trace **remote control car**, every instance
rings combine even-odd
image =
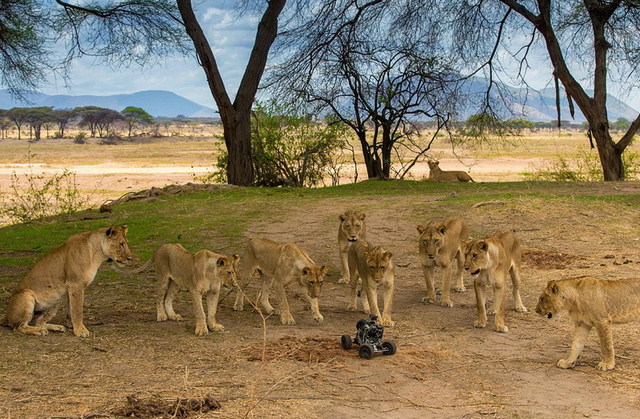
[[[355,344],[359,345],[359,356],[364,359],[371,359],[374,354],[392,355],[396,353],[396,346],[394,342],[390,341],[382,341],[384,327],[376,323],[377,315],[370,315],[370,322],[362,319],[357,322],[356,327],[356,335],[353,340],[350,335],[342,335],[341,340],[343,349],[348,350]]]

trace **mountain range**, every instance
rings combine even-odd
[[[49,95],[37,92],[27,93],[28,102],[18,100],[6,90],[0,90],[0,109],[9,109],[15,107],[33,107],[48,106],[57,109],[71,109],[84,106],[96,106],[120,111],[129,106],[140,107],[154,117],[174,117],[181,115],[188,117],[218,117],[216,110],[196,103],[172,92],[156,90],[141,91],[129,94],[121,94],[104,96],[92,95]]]
[[[127,94],[121,94],[104,96],[92,95],[52,95],[36,92],[28,94],[29,102],[19,101],[5,90],[0,90],[0,109],[9,109],[15,107],[49,106],[58,109],[72,109],[76,107],[93,105],[120,111],[128,106],[140,107],[155,117],[175,117],[181,115],[188,117],[219,117],[215,109],[201,105],[169,91],[151,90]],[[557,119],[555,93],[553,87],[540,90],[526,90],[509,86],[501,83],[495,83],[499,88],[491,88],[491,99],[494,104],[494,111],[504,119],[521,118],[536,122],[549,122]],[[485,78],[471,78],[462,86],[461,97],[465,98],[465,102],[459,109],[458,119],[463,120],[472,115],[479,112],[488,86]],[[625,118],[631,121],[637,117],[639,112],[612,95],[608,95],[607,100],[608,115],[610,120]],[[561,119],[581,123],[586,120],[576,105],[575,107],[575,119],[571,118],[566,94],[561,90]],[[587,90],[588,95],[593,93]]]

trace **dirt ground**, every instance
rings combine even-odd
[[[67,332],[43,337],[23,336],[1,327],[0,384],[0,416],[11,418],[36,417],[93,418],[135,413],[140,417],[177,417],[176,399],[215,400],[221,407],[208,413],[200,406],[191,410],[193,417],[365,417],[383,418],[464,417],[640,417],[640,323],[614,327],[617,367],[612,373],[595,370],[600,354],[597,338],[593,332],[575,369],[559,370],[554,363],[569,351],[572,328],[566,316],[548,321],[533,312],[539,293],[547,280],[587,274],[605,278],[637,277],[640,273],[640,212],[634,208],[615,213],[605,202],[575,206],[569,193],[552,204],[532,197],[508,205],[460,206],[452,199],[443,202],[439,196],[332,198],[317,204],[278,208],[278,217],[256,221],[245,233],[246,237],[259,236],[301,244],[317,263],[332,266],[319,304],[325,322],[316,324],[301,290],[293,285],[287,290],[296,326],[281,326],[278,317],[268,318],[264,329],[261,317],[247,306],[243,312],[233,312],[233,293],[222,300],[218,316],[226,331],[196,338],[190,300],[186,293],[178,294],[176,309],[185,321],[156,323],[152,272],[141,273],[139,282],[126,281],[104,284],[99,279],[86,290],[85,323],[94,336],[82,340]],[[522,297],[530,313],[515,313],[511,296],[507,296],[506,335],[492,331],[492,315],[486,330],[472,327],[476,312],[472,281],[465,275],[466,293],[452,293],[454,308],[419,302],[426,291],[418,258],[416,223],[429,221],[436,210],[465,217],[475,237],[506,228],[514,228],[524,247]],[[336,283],[340,275],[336,241],[337,216],[350,207],[366,211],[369,242],[388,246],[396,263],[395,327],[385,329],[385,337],[397,342],[398,354],[366,360],[358,358],[356,350],[344,351],[340,346],[340,335],[354,334],[356,322],[365,315],[346,311],[348,286]],[[614,188],[640,193],[640,182],[620,185],[593,185],[588,187],[607,194]],[[255,297],[254,286],[247,293]],[[163,403],[165,410],[154,408]],[[56,320],[64,322],[63,313]]]

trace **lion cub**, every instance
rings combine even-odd
[[[454,260],[457,262],[456,287],[456,292],[465,292],[463,276],[464,255],[460,247],[461,241],[468,239],[468,225],[461,217],[452,217],[445,219],[442,223],[433,221],[426,225],[418,225],[417,229],[420,234],[419,245],[419,254],[427,289],[426,295],[421,302],[435,302],[434,274],[436,266],[442,270],[441,290],[442,294],[441,305],[449,307],[453,306],[450,295],[451,280]]]
[[[126,272],[130,273],[141,272],[153,264],[157,279],[156,303],[157,315],[157,321],[175,320],[179,321],[183,318],[173,310],[173,300],[177,291],[181,289],[189,291],[192,297],[194,314],[196,319],[195,334],[199,336],[207,335],[209,331],[224,331],[224,326],[216,321],[216,317],[221,285],[232,287],[236,285],[236,268],[239,261],[239,255],[227,256],[215,253],[208,250],[201,250],[192,254],[179,244],[170,243],[161,245],[150,259],[142,266],[134,271]],[[202,301],[202,296],[206,296],[208,312],[206,318]]]
[[[18,284],[10,299],[7,313],[1,323],[23,333],[38,335],[46,335],[50,331],[65,332],[65,326],[46,323],[56,315],[62,297],[68,296],[69,310],[74,336],[87,337],[91,334],[83,324],[84,290],[95,278],[99,265],[108,260],[126,264],[131,258],[126,236],[128,226],[103,228],[70,236],[64,244],[36,263]]]
[[[296,323],[291,314],[285,289],[291,282],[296,282],[305,289],[313,314],[314,321],[323,322],[323,317],[319,310],[318,297],[320,296],[324,278],[328,271],[327,266],[317,266],[305,251],[295,244],[280,244],[267,239],[254,238],[249,241],[246,249],[241,271],[248,280],[255,278],[261,278],[261,290],[259,297],[262,308],[269,314],[275,311],[269,301],[270,288],[274,290],[277,299],[281,323],[285,325],[292,325]],[[243,309],[244,295],[241,290],[237,291],[234,309],[239,311]]]
[[[391,318],[394,289],[395,274],[392,253],[379,246],[371,247],[365,240],[360,240],[351,246],[349,250],[349,259],[351,294],[351,302],[346,310],[357,311],[357,290],[358,278],[362,279],[362,300],[364,312],[377,315],[381,326],[393,326],[394,322]],[[381,316],[378,305],[377,290],[381,285],[383,293],[383,312]]]
[[[615,369],[615,359],[611,328],[611,324],[620,324],[640,320],[640,279],[602,280],[586,276],[566,279],[549,281],[542,292],[536,307],[536,312],[549,318],[566,311],[575,323],[574,334],[570,352],[567,358],[559,360],[556,365],[560,368],[565,369],[574,367],[591,329],[595,326],[600,342],[602,360],[596,365],[599,370],[605,371]]]
[[[349,271],[348,252],[351,245],[359,240],[359,239],[366,240],[366,225],[365,220],[366,216],[364,213],[350,210],[339,216],[340,222],[338,232],[338,239],[339,253],[342,269],[342,276],[337,283],[350,283]]]
[[[520,282],[521,251],[518,239],[512,231],[506,231],[497,233],[484,239],[474,240],[464,244],[466,249],[464,267],[474,278],[474,286],[477,304],[478,318],[474,323],[475,327],[485,328],[488,320],[485,306],[486,300],[486,286],[490,284],[494,292],[493,310],[495,314],[495,327],[498,332],[509,332],[504,322],[504,301],[506,296],[505,292],[507,273],[511,276],[516,312],[526,312],[527,310],[522,302],[519,290]]]

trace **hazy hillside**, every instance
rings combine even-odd
[[[15,107],[48,106],[58,109],[70,109],[75,107],[92,105],[120,111],[128,106],[134,106],[142,108],[152,115],[157,116],[175,117],[179,115],[190,117],[213,117],[218,116],[214,109],[203,106],[171,92],[154,90],[137,92],[135,93],[104,96],[84,95],[51,95],[35,92],[29,95],[30,103],[17,101],[5,90],[0,90],[0,109],[9,109]]]
[[[491,97],[494,110],[503,118],[521,118],[536,122],[547,122],[557,119],[555,89],[548,88],[537,91],[533,89],[520,89],[497,82],[492,88]],[[466,99],[464,104],[460,107],[460,119],[465,119],[469,116],[479,112],[484,99],[488,85],[486,79],[480,78],[472,78],[462,86],[462,96]],[[632,108],[614,96],[608,94],[607,99],[608,116],[611,121],[622,117],[632,121],[637,117],[638,111]],[[575,119],[571,119],[567,98],[561,87],[561,119],[581,123],[587,121],[574,101]],[[587,94],[594,94],[588,90]]]

